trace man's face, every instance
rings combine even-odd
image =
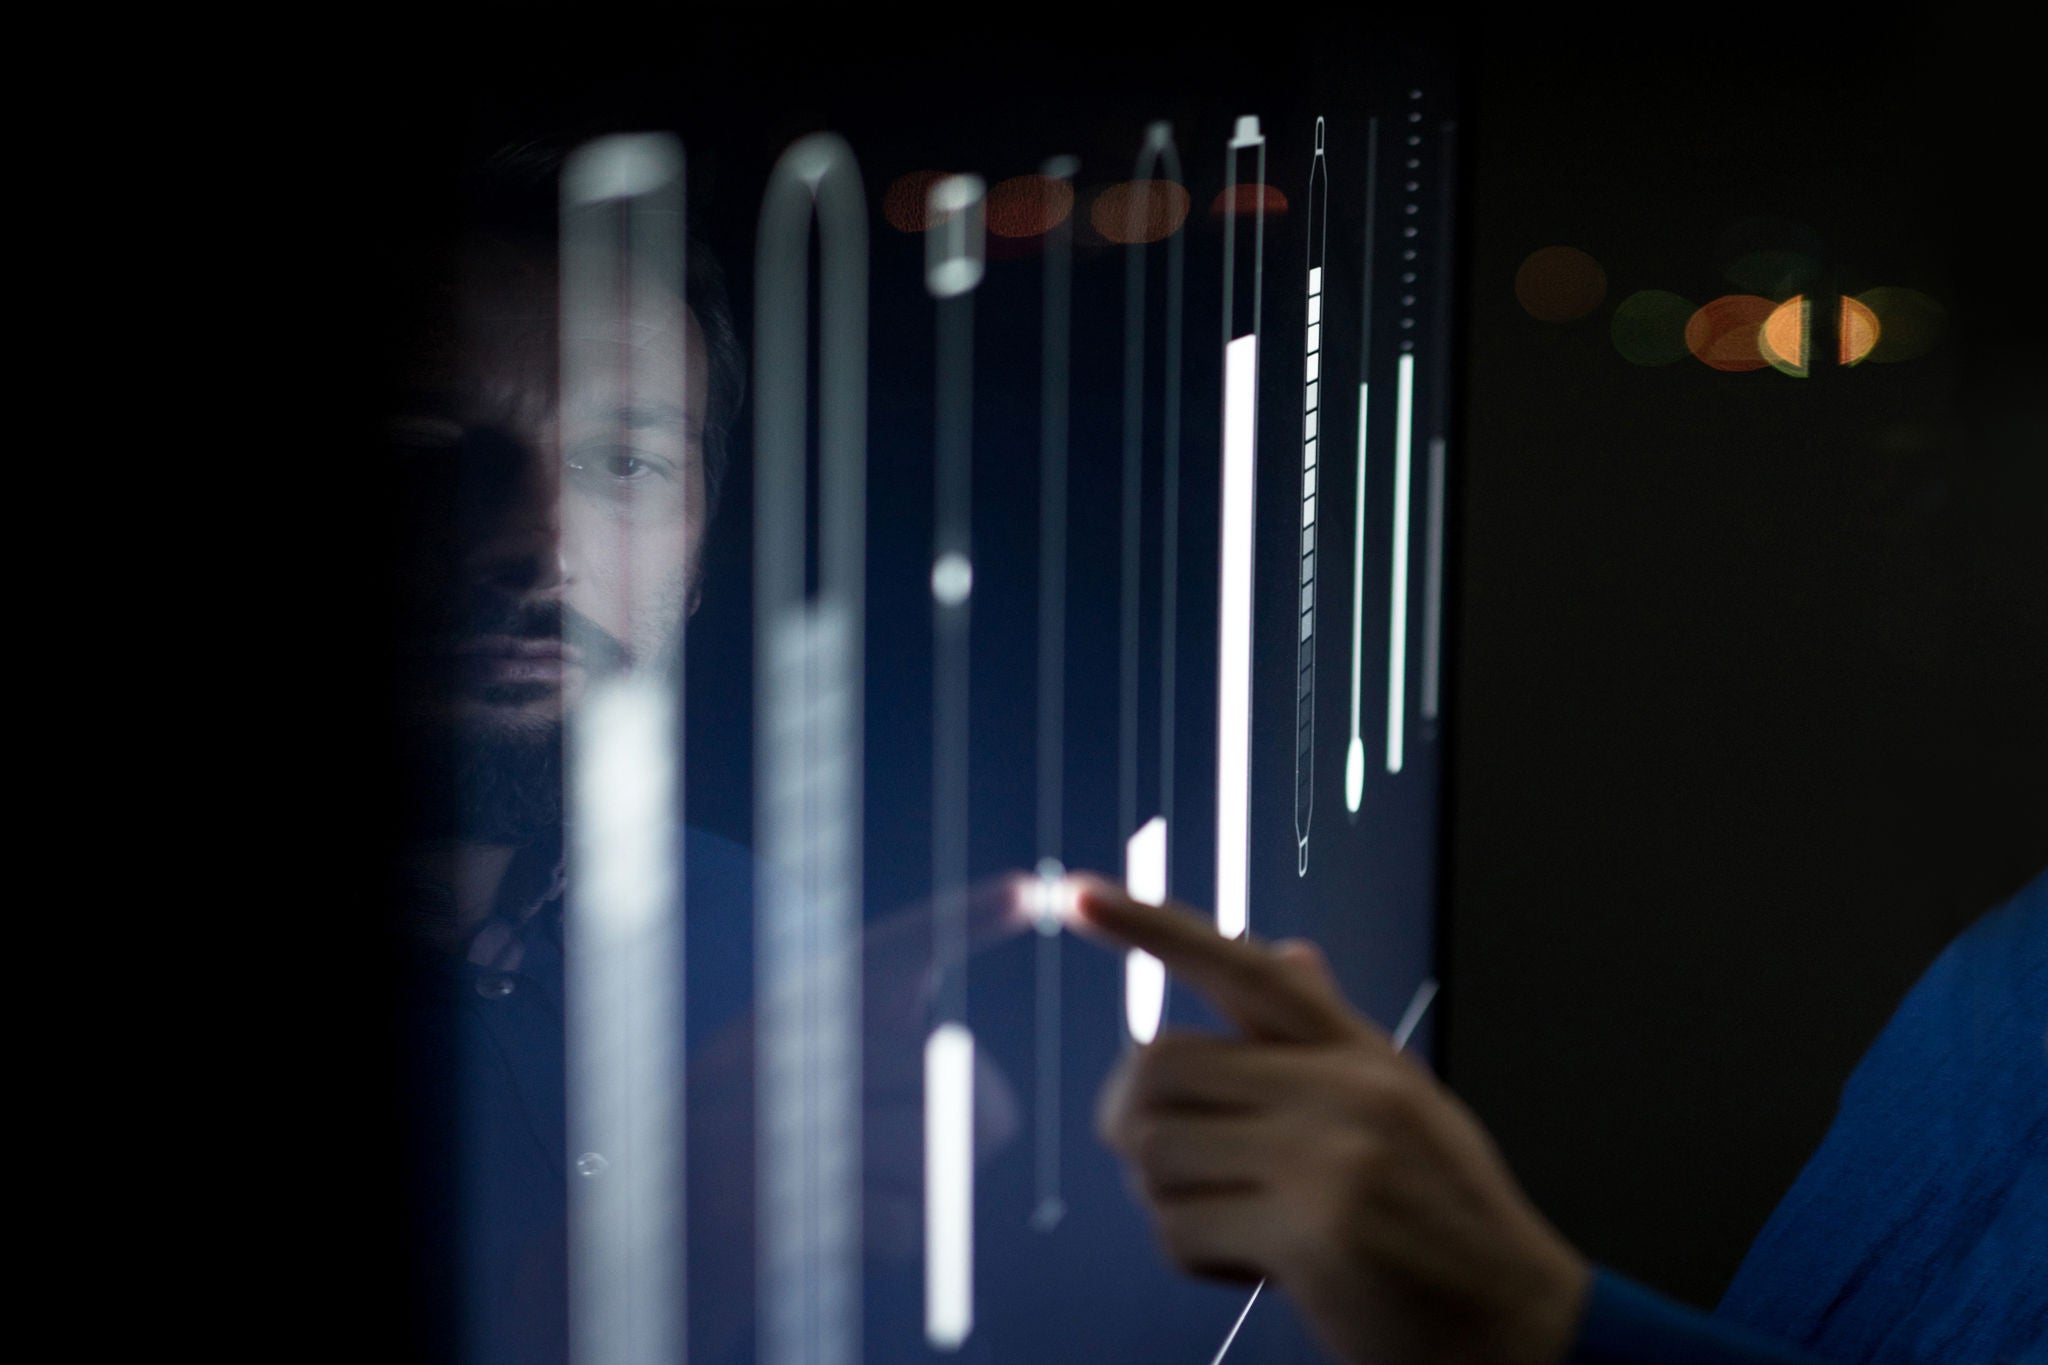
[[[566,338],[582,360],[573,392],[559,393],[561,337],[552,272],[522,256],[502,253],[469,262],[460,294],[457,327],[421,344],[406,365],[407,402],[394,430],[402,515],[405,668],[400,703],[414,731],[452,743],[465,767],[497,762],[512,751],[558,748],[562,720],[595,675],[634,666],[669,667],[677,660],[683,623],[696,604],[706,508],[703,432],[708,383],[705,338],[681,300],[666,294],[638,298],[630,320]]]

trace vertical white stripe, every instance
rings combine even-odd
[[[957,1351],[973,1328],[973,1186],[972,1137],[974,1046],[971,1032],[961,1023],[951,1022],[939,1025],[928,1038],[924,1053],[925,1125],[926,1336],[930,1346],[939,1351]]]
[[[1226,346],[1221,527],[1217,876],[1216,917],[1219,932],[1229,938],[1243,934],[1248,926],[1249,774],[1255,475],[1256,334],[1233,338]]]
[[[1399,356],[1395,445],[1395,499],[1393,532],[1387,752],[1386,765],[1389,773],[1400,773],[1404,757],[1405,682],[1414,369],[1414,354],[1405,352]]]
[[[1166,977],[1162,961],[1143,950],[1132,950],[1125,955],[1125,1021],[1130,1037],[1140,1045],[1155,1039],[1163,1017]],[[1126,889],[1133,899],[1155,906],[1166,900],[1168,877],[1168,828],[1164,817],[1155,816],[1128,838],[1126,846]]]

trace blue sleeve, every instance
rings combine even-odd
[[[1799,1365],[1819,1359],[1745,1328],[1714,1319],[1603,1268],[1596,1270],[1576,1339],[1563,1365],[1729,1365]]]

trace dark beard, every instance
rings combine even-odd
[[[464,740],[456,766],[454,800],[456,824],[453,835],[466,842],[522,845],[559,832],[563,817],[563,750],[560,726],[545,736],[488,741]]]
[[[495,732],[481,732],[431,717],[436,711],[401,708],[411,713],[405,737],[409,778],[405,802],[408,829],[413,837],[490,844],[522,845],[559,834],[564,817],[562,721]],[[529,602],[481,589],[464,607],[455,621],[436,633],[451,638],[503,635],[531,639],[562,639],[580,649],[593,681],[615,675],[631,665],[631,655],[622,642],[580,614],[554,601]],[[474,694],[479,701],[516,706],[544,699],[549,687],[516,682]],[[454,684],[446,679],[423,675],[411,679],[410,688],[431,692]]]
[[[404,798],[406,832],[415,839],[452,839],[469,843],[522,845],[559,834],[563,818],[563,751],[561,727],[555,724],[545,734],[455,735],[444,729],[410,735],[407,756],[410,775]]]

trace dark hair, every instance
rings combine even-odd
[[[557,259],[557,185],[570,145],[532,141],[500,146],[472,168],[464,199],[464,235],[505,243],[553,262]],[[716,515],[723,482],[730,465],[730,436],[739,414],[745,388],[745,352],[735,324],[725,271],[691,220],[686,222],[684,301],[702,330],[707,352],[708,390],[704,432],[707,520]]]

